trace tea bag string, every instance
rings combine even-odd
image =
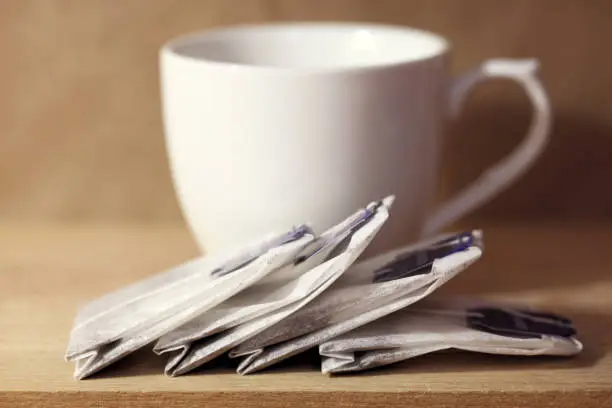
[[[326,248],[336,245],[326,260],[330,259],[337,255],[335,249],[341,246],[341,244],[352,236],[358,230],[369,222],[375,214],[377,210],[383,203],[379,201],[368,206],[364,209],[358,212],[338,226],[318,237],[301,252],[295,259],[294,264],[298,264],[315,255]]]
[[[315,235],[308,225],[303,224],[297,227],[294,227],[293,231],[271,240],[255,250],[245,252],[231,259],[228,263],[217,268],[211,272],[211,276],[220,277],[227,275],[240,269],[253,262],[258,258],[273,248],[281,246],[302,238],[307,234]]]

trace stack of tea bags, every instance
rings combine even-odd
[[[188,351],[189,342],[235,326],[235,332],[213,345],[215,355],[287,316],[323,291],[349,267],[367,246],[388,218],[388,211],[393,201],[391,196],[367,206],[321,236],[316,236],[306,224],[278,234],[274,234],[234,253],[215,254],[207,255],[102,297],[84,306],[78,313],[73,326],[65,359],[76,362],[75,377],[79,379],[85,378],[134,351],[166,335],[164,344],[170,349]],[[180,344],[171,339],[178,333],[186,333],[186,338],[179,334]],[[189,321],[202,318],[203,326],[198,323],[190,326]],[[180,355],[186,358],[185,364],[192,359],[190,355]],[[243,291],[256,284],[252,291]]]
[[[481,231],[441,235],[376,257],[355,263],[387,221],[394,198],[389,196],[358,211],[339,224],[318,236],[307,224],[273,235],[233,253],[210,254],[102,297],[86,305],[77,313],[65,358],[75,362],[75,377],[82,380],[136,350],[154,342],[154,352],[168,357],[165,373],[172,376],[184,374],[224,354],[240,359],[237,372],[241,374],[253,373],[308,349],[319,346],[325,373],[362,370],[447,348],[506,354],[547,354],[568,355],[578,353],[581,348],[569,321],[552,315],[483,307],[467,307],[465,303],[429,304],[420,301],[479,259],[483,251]]]
[[[315,236],[303,225],[295,230],[268,237],[233,256],[224,254],[202,257],[189,262],[160,275],[152,277],[102,297],[84,306],[77,315],[70,336],[66,359],[76,361],[75,377],[83,378],[99,370],[221,303],[252,284],[280,269],[299,254],[307,245],[313,242]]]
[[[322,343],[408,306],[426,297],[477,260],[482,254],[479,231],[474,231],[393,251],[355,265],[329,290],[312,303],[276,325],[249,339],[230,352],[230,357],[244,357],[238,368],[238,373],[245,374],[255,372]]]
[[[284,267],[282,272],[262,281],[212,310],[160,338],[154,348],[156,353],[171,355],[165,370],[170,375],[183,374],[205,363],[238,345],[258,333],[290,316],[318,296],[337,280],[349,267],[369,244],[388,218],[388,210],[393,200],[389,197],[381,202],[372,204],[335,227],[327,231],[305,248],[294,260]]]

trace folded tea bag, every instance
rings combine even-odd
[[[141,281],[106,295],[84,306],[78,313],[71,333],[65,359],[76,360],[75,377],[81,379],[95,372],[163,335],[215,306],[241,291],[293,260],[315,238],[308,227],[302,226],[289,231],[271,235],[258,242],[234,253],[212,254],[188,262],[163,273]]]
[[[398,250],[361,262],[350,269],[327,291],[306,307],[242,343],[230,352],[230,357],[245,357],[238,367],[238,374],[248,374],[259,370],[405,307],[429,295],[450,279],[480,258],[482,251],[481,235],[480,230],[461,234],[442,237]]]
[[[315,239],[298,254],[294,261],[234,297],[160,338],[153,350],[159,354],[171,354],[165,370],[168,375],[180,375],[192,370],[236,346],[241,342],[288,316],[298,310],[316,297],[338,279],[363,251],[376,235],[388,218],[388,212],[394,197],[388,197],[383,200],[369,205]]]
[[[430,302],[427,300],[321,344],[318,349],[323,358],[322,373],[338,373],[364,370],[397,362],[444,349],[455,349],[492,354],[533,356],[544,355],[571,356],[581,352],[582,344],[575,338],[576,332],[570,320],[557,315],[520,308],[476,302]]]

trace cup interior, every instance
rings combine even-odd
[[[431,58],[445,52],[448,47],[446,40],[439,36],[428,32],[407,27],[402,27],[368,24],[332,23],[285,23],[277,24],[243,26],[209,30],[179,38],[168,43],[163,49],[177,56],[203,62],[259,67],[297,69],[327,69],[392,65],[406,63]]]

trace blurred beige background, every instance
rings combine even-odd
[[[164,41],[177,35],[207,27],[236,23],[287,20],[347,20],[384,22],[414,26],[447,35],[455,46],[454,68],[458,73],[489,57],[538,57],[542,63],[542,76],[549,91],[556,115],[553,139],[548,151],[528,176],[473,216],[478,217],[521,217],[596,218],[612,215],[612,200],[610,155],[612,151],[612,0],[134,0],[0,0],[0,47],[4,53],[0,65],[0,220],[62,220],[75,219],[180,221],[165,157],[158,88],[157,51]],[[514,146],[523,135],[531,112],[525,96],[514,85],[496,83],[484,85],[476,91],[462,119],[449,128],[443,195],[453,192]]]

